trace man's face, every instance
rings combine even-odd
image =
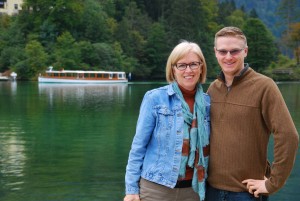
[[[224,37],[221,37],[217,38],[214,50],[215,50],[215,54],[219,64],[225,76],[229,76],[233,77],[239,74],[239,72],[243,69],[244,65],[244,59],[247,55],[248,51],[248,49],[245,43],[242,39],[234,37],[228,36]]]

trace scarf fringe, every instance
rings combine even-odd
[[[198,171],[194,170],[194,174],[192,182],[192,187],[195,192],[198,192],[199,198],[200,196],[200,201],[203,201],[205,198],[205,183],[203,182],[198,182],[197,176],[197,172]]]
[[[181,159],[181,163],[179,172],[179,176],[180,178],[184,178],[185,177],[186,169],[186,165],[184,164],[187,164],[188,158],[187,156],[182,156]]]

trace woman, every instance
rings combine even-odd
[[[135,136],[133,140],[126,170],[125,180],[126,186],[126,195],[123,201],[155,201],[159,200],[170,201],[195,201],[204,200],[205,192],[205,180],[207,176],[207,170],[209,151],[209,144],[210,122],[209,116],[210,104],[210,99],[208,95],[204,93],[201,84],[205,82],[207,69],[205,60],[199,45],[185,41],[177,45],[171,53],[168,59],[166,67],[166,78],[170,85],[148,91],[145,95],[141,105],[139,117],[137,124]]]

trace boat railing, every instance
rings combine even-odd
[[[116,80],[121,79],[126,79],[126,75],[125,72],[114,72],[96,71],[58,71],[48,70],[50,71],[46,71],[46,74],[42,77],[53,78],[72,79],[112,79]]]

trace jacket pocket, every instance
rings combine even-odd
[[[174,119],[174,112],[168,108],[166,107],[165,107],[158,108],[158,112],[157,110],[158,116],[158,125],[160,128],[161,129],[165,129],[170,130],[172,128]]]

